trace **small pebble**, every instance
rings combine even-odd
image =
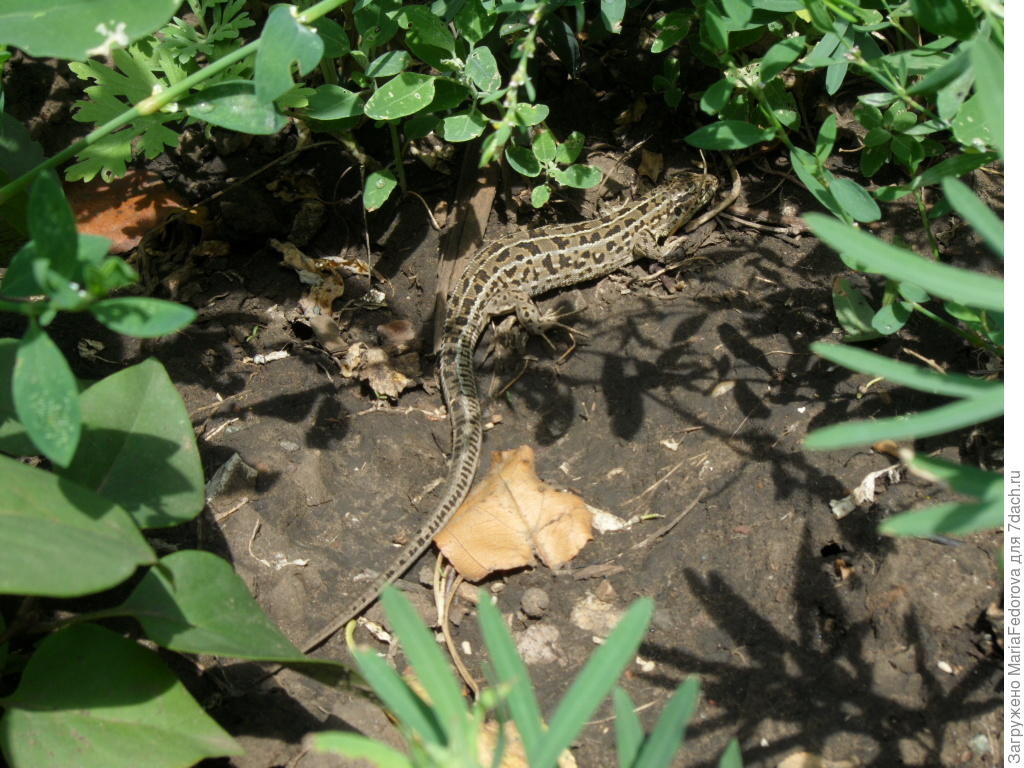
[[[534,587],[530,587],[524,592],[521,601],[521,607],[526,616],[533,618],[540,618],[547,611],[550,602],[548,594],[544,590]]]

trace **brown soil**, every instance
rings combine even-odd
[[[840,339],[831,305],[831,283],[845,269],[833,253],[810,236],[782,236],[720,219],[718,233],[673,277],[648,281],[649,264],[547,298],[545,307],[584,307],[570,322],[587,335],[563,361],[569,337],[555,333],[557,352],[536,339],[508,362],[483,361],[490,335],[478,351],[483,386],[494,427],[486,435],[486,450],[534,445],[541,477],[625,518],[644,513],[674,519],[701,493],[701,501],[664,536],[633,550],[666,522],[657,518],[595,539],[564,574],[540,568],[489,582],[515,633],[540,624],[554,630],[551,659],[531,666],[542,708],[549,714],[594,647],[594,634],[571,621],[573,607],[597,594],[617,612],[642,595],[655,598],[656,616],[635,664],[622,680],[650,728],[672,690],[690,673],[701,676],[701,702],[677,765],[714,766],[728,739],[739,737],[747,766],[773,766],[799,750],[861,766],[997,766],[1001,752],[1001,655],[985,610],[1000,599],[999,535],[926,540],[883,538],[876,525],[896,512],[947,498],[943,489],[913,477],[881,490],[875,502],[837,521],[828,504],[894,460],[868,449],[815,453],[801,447],[808,430],[853,418],[883,417],[926,408],[940,401],[831,366],[808,352],[811,341]],[[411,196],[362,220],[356,172],[333,144],[309,150],[209,203],[209,238],[228,241],[224,255],[194,256],[177,295],[200,311],[197,323],[174,338],[138,345],[74,317],[59,322],[56,335],[80,376],[98,378],[152,354],[165,363],[192,415],[208,475],[236,453],[259,473],[247,502],[218,523],[207,510],[195,525],[157,536],[163,541],[209,549],[229,559],[268,613],[297,644],[321,627],[361,588],[360,574],[383,568],[399,543],[414,535],[445,473],[449,437],[427,344],[419,346],[422,380],[395,403],[376,398],[365,384],[341,377],[337,359],[318,345],[296,306],[305,289],[268,244],[270,238],[301,240],[306,254],[366,258],[364,231],[378,278],[351,277],[336,305],[344,342],[378,343],[376,326],[402,318],[429,339],[438,243],[421,203]],[[337,759],[300,753],[302,737],[313,730],[352,729],[398,744],[400,737],[379,708],[362,696],[287,672],[254,688],[256,665],[206,659],[201,667],[182,659],[178,669],[198,699],[247,748],[246,756],[208,764],[249,768],[338,765]],[[156,166],[197,200],[285,153],[291,138],[194,146]],[[910,349],[956,371],[978,367],[970,352],[916,319],[904,332],[871,348],[906,360]],[[750,207],[771,217],[818,208],[799,187],[749,163],[741,168]],[[971,462],[1003,438],[998,425],[980,425],[974,432],[919,441],[917,449]],[[581,766],[615,765],[613,723],[607,702],[580,737],[575,755]],[[143,270],[157,295],[167,295],[167,276],[185,263],[181,240],[156,239]],[[298,237],[292,225],[299,203],[280,194],[308,183],[327,204],[325,223]],[[673,170],[692,163],[667,113],[643,125]],[[454,197],[454,182],[412,164],[410,184],[435,209]],[[876,232],[919,239],[914,210],[895,205]],[[472,650],[468,666],[479,675],[483,645],[471,614],[453,630]],[[546,591],[551,605],[539,620],[519,614],[520,596],[531,586]],[[81,337],[100,339],[112,364],[79,358],[74,346]],[[954,231],[956,258],[976,262],[977,243]],[[614,567],[604,578],[576,579],[581,568],[606,563]],[[533,220],[569,220],[580,215],[562,204]],[[336,636],[317,653],[343,658],[343,641]],[[386,307],[366,306],[369,289],[385,291]],[[552,113],[576,114],[572,89]],[[283,350],[288,356],[263,365],[251,358]],[[605,126],[618,110],[596,104]]]

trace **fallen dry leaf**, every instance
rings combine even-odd
[[[790,754],[778,764],[778,768],[856,768],[857,763],[849,760],[841,760],[835,761],[827,759],[813,753],[804,751]]]
[[[370,347],[358,341],[350,346],[340,363],[341,373],[347,378],[356,378],[367,381],[376,395],[397,399],[401,392],[414,384],[413,379],[394,367],[398,365],[409,371],[408,355],[400,356],[392,360],[382,348]]]
[[[492,452],[492,468],[473,490],[445,528],[434,539],[444,555],[467,580],[478,581],[493,572],[518,568],[535,564],[535,555],[549,567],[556,568],[572,559],[591,538],[591,513],[582,499],[572,494],[558,491],[538,478],[535,472],[534,452],[528,445],[514,450]]]

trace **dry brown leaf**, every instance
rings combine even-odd
[[[528,768],[529,765],[523,744],[514,723],[508,722],[504,724],[504,749],[499,768]],[[480,729],[477,740],[477,751],[478,761],[483,765],[491,765],[498,743],[498,737],[501,730],[501,724],[495,721],[487,721]],[[573,754],[568,750],[564,750],[557,762],[558,768],[576,768],[577,763]]]
[[[858,764],[852,761],[846,760],[833,761],[822,757],[813,753],[804,751],[790,754],[778,764],[778,768],[855,768]]]
[[[414,380],[394,367],[400,361],[408,371],[407,355],[392,360],[382,348],[370,347],[360,342],[351,345],[340,362],[341,374],[347,378],[356,378],[367,381],[375,394],[395,399],[407,388],[413,385]]]
[[[514,450],[492,452],[492,468],[473,490],[445,528],[434,539],[444,555],[467,580],[477,581],[491,573],[535,564],[535,555],[549,567],[556,568],[572,559],[591,538],[591,513],[584,501],[571,493],[559,492],[536,476],[534,453],[529,445]]]

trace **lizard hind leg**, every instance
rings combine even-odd
[[[516,292],[513,296],[513,307],[517,320],[529,334],[540,336],[553,351],[557,348],[547,335],[547,331],[553,328],[561,328],[569,334],[574,348],[576,343],[574,338],[578,335],[585,338],[586,334],[559,321],[565,318],[580,312],[584,308],[576,308],[566,312],[559,313],[554,311],[542,312],[534,301],[526,294],[522,292]]]

